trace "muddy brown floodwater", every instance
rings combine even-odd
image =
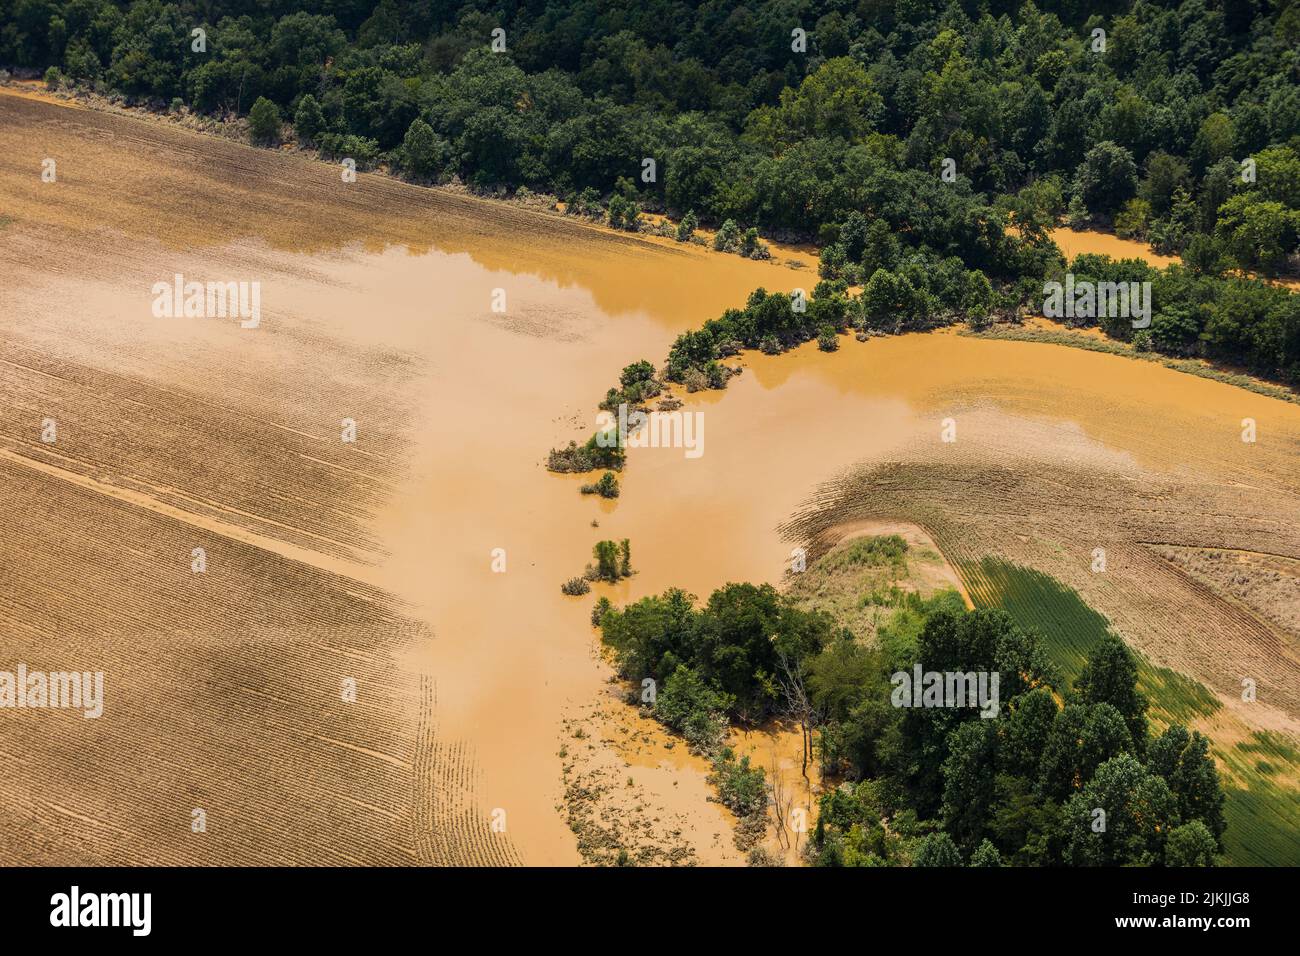
[[[579,495],[580,479],[545,472],[546,449],[592,433],[596,404],[627,362],[663,359],[675,334],[742,302],[751,290],[814,286],[810,271],[626,238],[563,220],[364,175],[347,185],[333,166],[120,117],[0,95],[0,327],[0,470],[6,513],[0,537],[0,665],[105,670],[106,714],[96,722],[58,712],[0,712],[0,749],[21,771],[0,782],[1,812],[0,862],[268,863],[578,863],[579,856],[561,810],[564,721],[610,692],[588,619],[593,599],[561,596],[559,583],[582,571],[598,538],[630,538],[635,577],[603,592],[619,603],[677,585],[703,596],[726,581],[779,581],[793,545],[777,529],[825,481],[860,463],[901,457],[938,441],[942,417],[990,408],[1013,434],[1019,421],[1071,434],[1146,466],[1264,484],[1293,497],[1300,408],[1151,365],[1078,350],[939,334],[857,343],[845,337],[841,353],[751,357],[726,392],[686,396],[686,410],[704,414],[704,455],[689,460],[681,449],[632,449],[616,503]],[[704,862],[737,862],[720,809],[700,806],[702,764],[677,756],[625,755],[650,797],[696,821]],[[232,319],[154,319],[151,286],[178,273],[192,279],[261,282],[262,326],[244,330]],[[1242,451],[1238,423],[1249,415],[1269,441]],[[57,159],[58,182],[41,182],[41,159]],[[194,547],[206,548],[208,573],[190,572]],[[41,442],[44,419],[58,420],[58,442]],[[343,419],[356,421],[356,444],[340,441]],[[206,833],[190,827],[194,808],[206,810]],[[356,680],[356,702],[339,697],[346,680]],[[504,549],[506,571],[493,572],[493,549]],[[491,310],[495,290],[505,290],[505,314]]]

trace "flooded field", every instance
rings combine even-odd
[[[627,775],[646,804],[678,817],[697,862],[738,863],[725,811],[704,802],[703,763],[632,728],[601,733],[615,699],[588,620],[593,597],[564,598],[558,585],[582,571],[598,538],[631,539],[635,576],[602,592],[618,603],[679,585],[703,597],[725,581],[781,581],[792,547],[851,521],[908,520],[936,539],[1051,562],[1159,664],[1190,674],[1228,700],[1245,666],[1259,672],[1260,706],[1240,714],[1247,727],[1297,733],[1297,638],[1149,554],[1150,545],[1259,551],[1300,561],[1300,407],[1146,364],[1074,349],[937,334],[844,343],[840,352],[747,357],[728,390],[682,397],[706,422],[700,458],[676,449],[632,449],[617,502],[580,496],[580,478],[546,473],[546,449],[592,433],[597,403],[630,361],[662,361],[675,334],[742,302],[753,288],[812,288],[810,271],[626,237],[521,210],[363,175],[345,184],[337,167],[119,117],[0,95],[0,481],[6,517],[0,536],[0,666],[105,671],[104,715],[6,711],[0,721],[0,751],[14,769],[0,784],[4,863],[568,864],[582,859],[562,806],[575,727],[616,754],[590,772]],[[153,285],[179,274],[195,281],[260,282],[261,324],[247,329],[231,318],[155,318]],[[1122,556],[1104,585],[1084,575],[1092,549],[1105,544]],[[1166,603],[1195,592],[1198,603],[1166,619]],[[45,158],[57,160],[57,182],[41,181]],[[940,441],[946,418],[957,422],[957,443]],[[1256,422],[1258,441],[1241,442],[1244,418]]]

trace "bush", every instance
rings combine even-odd
[[[784,860],[777,854],[760,845],[750,849],[747,859],[747,865],[751,867],[779,867],[784,866]]]
[[[727,728],[725,713],[730,703],[726,697],[713,689],[690,668],[680,664],[663,684],[656,698],[654,709],[656,718],[685,738],[693,751],[712,754],[722,744]]]
[[[1193,819],[1187,823],[1171,829],[1165,851],[1165,864],[1170,867],[1212,867],[1216,865],[1217,844],[1214,837],[1207,826],[1199,819]]]
[[[838,337],[833,329],[828,326],[823,328],[818,337],[817,342],[820,350],[826,352],[833,352],[837,350],[839,345],[838,341]]]
[[[44,75],[44,83],[49,90],[56,90],[63,84],[63,74],[57,66],[50,66],[46,71]]]
[[[690,368],[682,375],[682,384],[686,387],[688,392],[695,392],[708,389],[709,385],[709,379],[705,372],[697,368]]]
[[[640,211],[635,201],[618,194],[611,196],[608,207],[608,223],[611,228],[629,231],[638,231],[640,223]]]
[[[591,589],[589,584],[583,577],[573,577],[561,585],[561,590],[565,595],[574,596],[580,596],[589,593]]]
[[[1147,236],[1151,213],[1150,204],[1145,200],[1138,198],[1134,198],[1127,201],[1121,211],[1116,215],[1114,224],[1116,233],[1120,238],[1143,238]]]
[[[559,473],[581,473],[603,468],[620,471],[625,461],[625,451],[618,443],[617,431],[612,429],[604,434],[604,446],[600,436],[594,434],[585,445],[579,446],[573,441],[564,449],[551,449],[548,456],[547,470]]]
[[[655,367],[650,361],[642,359],[625,367],[620,375],[620,384],[625,390],[653,380],[655,373]]]
[[[294,116],[294,127],[300,141],[313,142],[325,126],[325,122],[322,110],[316,99],[310,94],[306,94],[301,99],[297,110]]]
[[[675,233],[675,238],[677,242],[686,242],[690,240],[698,226],[698,220],[693,210],[688,212],[679,223]]]
[[[402,149],[402,165],[408,173],[421,178],[429,178],[437,175],[443,168],[448,158],[449,150],[448,144],[437,135],[429,124],[418,118],[410,124],[404,139]]]
[[[714,761],[713,770],[710,780],[718,789],[720,801],[740,817],[757,816],[764,813],[767,800],[765,774],[762,768],[751,768],[749,756],[744,756],[737,760],[731,748],[724,748]]]
[[[610,540],[599,541],[593,548],[593,556],[596,560],[595,575],[597,579],[610,582],[614,582],[631,575],[630,558],[630,541],[624,538],[620,544]]]
[[[280,137],[281,119],[279,108],[271,101],[265,97],[258,97],[248,115],[250,135],[253,142],[271,144],[278,142]]]
[[[771,258],[770,252],[767,246],[759,240],[757,228],[751,227],[742,236],[738,250],[739,254],[747,258],[764,260]]]
[[[597,482],[581,485],[581,494],[597,494],[604,499],[613,499],[619,497],[620,491],[617,479],[612,472],[605,472]]]
[[[593,187],[586,187],[579,193],[570,197],[567,201],[565,207],[565,213],[591,219],[605,218],[605,211],[600,201],[599,193]]]
[[[960,853],[950,836],[946,832],[931,833],[921,841],[917,849],[913,863],[914,867],[955,867],[961,865]]]
[[[728,219],[722,223],[714,237],[713,245],[714,251],[734,252],[739,246],[741,236],[739,228],[734,220]]]
[[[350,158],[354,160],[358,168],[366,168],[372,166],[379,157],[379,148],[376,140],[349,134],[322,133],[317,136],[317,146],[323,155],[333,158]]]

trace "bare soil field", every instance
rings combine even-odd
[[[1166,547],[1157,548],[1158,553],[1196,579],[1208,585],[1222,597],[1242,603],[1255,615],[1268,622],[1284,635],[1293,653],[1300,647],[1300,562],[1282,555],[1211,548]]]

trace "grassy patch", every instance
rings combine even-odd
[[[919,565],[943,559],[929,548],[914,552],[902,536],[894,534],[854,538],[835,547],[812,564],[805,573],[791,574],[787,595],[801,608],[827,610],[840,626],[847,628],[864,641],[871,642],[880,628],[890,621],[898,609],[905,608],[910,600],[926,589]]]
[[[889,567],[901,574],[905,571],[908,549],[908,543],[899,535],[888,535],[857,538],[826,556],[818,566],[824,570],[835,571],[855,567]]]
[[[1046,574],[994,558],[984,558],[979,563],[967,562],[958,567],[974,603],[982,607],[1001,607],[1023,627],[1032,627],[1042,635],[1053,662],[1070,683],[1077,676],[1092,648],[1109,629],[1108,619],[1084,602],[1077,593]],[[1221,706],[1212,693],[1201,684],[1174,671],[1155,666],[1139,654],[1139,687],[1151,702],[1152,716],[1163,723],[1176,722],[1188,723],[1199,717],[1211,717]]]
[[[1296,785],[1300,778],[1300,752],[1293,741],[1281,734],[1270,732],[1255,732],[1249,739],[1239,742],[1227,753],[1214,752],[1216,759],[1221,760],[1235,779],[1232,786],[1225,786],[1226,810],[1229,826],[1224,838],[1229,859],[1243,865],[1300,865],[1300,793]]]

